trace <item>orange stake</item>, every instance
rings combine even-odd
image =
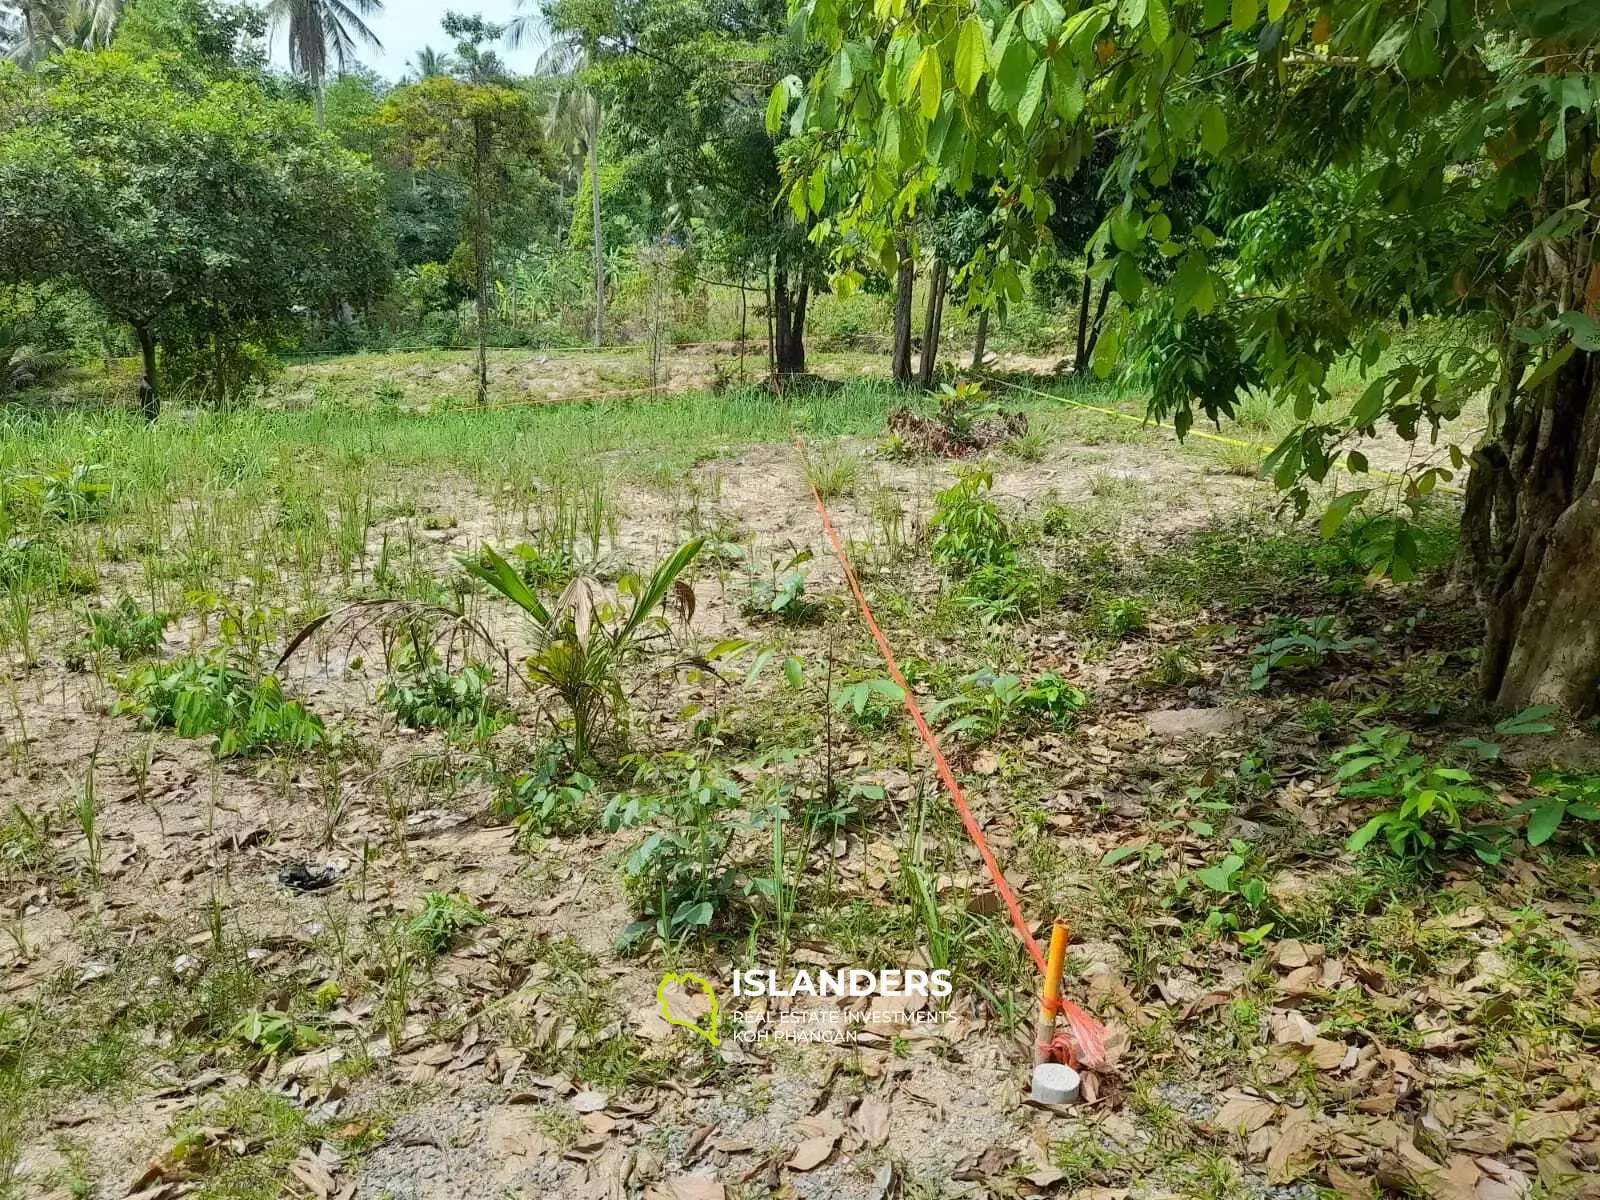
[[[1035,1038],[1035,1065],[1050,1061],[1054,1039],[1055,1016],[1060,1006],[1060,991],[1064,970],[1069,931],[1066,921],[1058,919],[1053,923]]]

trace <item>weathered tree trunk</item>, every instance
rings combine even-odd
[[[930,389],[934,383],[942,324],[942,316],[948,280],[948,265],[936,260],[929,274],[929,283],[919,369],[919,385],[925,389]]]
[[[593,345],[603,346],[606,306],[605,253],[601,197],[599,142],[602,115],[598,97],[591,96],[590,128],[588,132],[589,166],[591,189],[591,209],[594,255],[594,283],[595,305]]]
[[[891,370],[894,381],[903,386],[909,386],[912,381],[911,358],[911,326],[915,265],[907,239],[903,237],[897,240],[898,265],[897,269]]]
[[[157,379],[156,340],[148,324],[141,323],[133,325],[142,355],[143,370],[138,387],[139,401],[142,413],[147,420],[157,420],[160,410],[160,403]]]
[[[1467,489],[1465,536],[1474,543],[1466,552],[1478,571],[1478,596],[1487,618],[1480,669],[1483,696],[1506,709],[1547,702],[1581,715],[1594,711],[1600,698],[1600,475],[1600,355],[1578,352],[1508,413],[1500,440],[1478,452]]]
[[[482,407],[488,404],[487,365],[487,328],[489,308],[489,256],[486,188],[491,133],[487,120],[479,116],[474,123],[474,220],[473,225],[475,268],[477,343],[477,403]]]
[[[806,366],[804,339],[804,326],[809,297],[809,284],[805,279],[803,266],[787,270],[781,259],[774,274],[773,292],[774,360],[776,372],[781,375],[804,374]]]
[[[974,340],[973,352],[971,362],[971,369],[975,371],[982,368],[986,351],[986,344],[990,312],[986,309],[979,313]]]

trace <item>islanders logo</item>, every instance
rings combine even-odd
[[[714,989],[705,978],[690,972],[665,974],[658,986],[657,997],[660,1014],[669,1023],[692,1031],[705,1039],[714,1047],[720,1046],[719,1029],[719,1005]],[[704,1025],[696,1013],[687,1011],[672,1012],[674,998],[668,991],[675,986],[678,998],[677,1002],[682,1010],[689,1001],[696,1001],[701,994],[709,1001],[709,1009],[704,1015]],[[699,991],[691,991],[691,985]]]

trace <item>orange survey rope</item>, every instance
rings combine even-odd
[[[966,797],[924,716],[909,685],[900,670],[892,649],[877,623],[820,492],[814,483],[810,484],[818,514],[850,588],[893,681],[901,688],[905,705],[916,728],[932,755],[937,771],[987,869],[993,883],[1034,963],[1048,982],[1051,972],[1046,957],[1034,936],[1017,900],[967,803]],[[1066,1017],[1084,1061],[1091,1065],[1105,1060],[1104,1028],[1094,1017],[1070,1001],[1046,995],[1045,1005],[1053,1005]],[[794,441],[803,463],[807,461],[804,444],[798,437]],[[1061,1048],[1070,1057],[1071,1046]]]

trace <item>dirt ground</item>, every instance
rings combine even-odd
[[[721,1001],[722,1028],[783,1029],[785,1004],[732,997],[730,955],[621,954],[615,939],[639,912],[619,870],[639,831],[520,836],[495,810],[493,788],[439,735],[400,728],[373,704],[375,646],[330,631],[286,668],[286,686],[363,750],[336,767],[213,757],[205,742],[149,733],[112,710],[117,692],[96,674],[70,670],[58,643],[13,677],[0,807],[39,816],[91,781],[99,800],[95,843],[65,821],[47,827],[48,870],[8,866],[1,997],[9,1011],[61,1005],[93,1023],[166,999],[136,1022],[127,1080],[103,1089],[53,1086],[20,1126],[17,1195],[382,1197],[416,1200],[543,1195],[708,1200],[718,1197],[1073,1196],[1083,1200],[1364,1195],[1375,1185],[1455,1200],[1599,1194],[1600,1058],[1551,1043],[1503,1047],[1507,1084],[1473,1053],[1494,1005],[1524,1003],[1502,943],[1522,935],[1564,947],[1568,1001],[1592,1039],[1600,948],[1593,908],[1545,901],[1537,936],[1509,896],[1466,875],[1453,879],[1431,985],[1392,986],[1361,945],[1274,939],[1262,953],[1175,941],[1153,961],[1147,940],[1176,939],[1174,914],[1140,902],[1116,922],[1101,912],[1137,864],[1097,865],[1129,840],[1159,838],[1158,778],[1228,773],[1263,740],[1289,741],[1282,709],[1245,687],[1241,668],[1208,662],[1182,687],[1139,683],[1163,651],[1225,616],[1155,610],[1144,635],[1092,654],[1048,615],[1028,621],[1000,650],[1024,672],[1056,671],[1090,689],[1095,705],[1083,725],[957,753],[957,768],[1025,910],[1041,931],[1059,914],[1078,926],[1068,988],[1109,1026],[1112,1061],[1088,1076],[1086,1102],[1057,1108],[1027,1103],[1030,1019],[1009,1031],[973,976],[960,977],[943,1022],[868,1028],[855,1044],[707,1041],[662,1019],[656,990],[669,969],[706,972]],[[741,612],[750,574],[809,545],[807,594],[823,601],[826,619],[793,635],[792,653],[869,670],[873,660],[824,540],[795,448],[768,444],[709,459],[672,495],[628,483],[608,561],[646,565],[690,532],[736,530],[755,569],[700,566],[690,639],[772,637],[770,626]],[[1051,551],[1069,577],[1098,543],[1117,553],[1171,546],[1216,523],[1270,525],[1268,487],[1161,444],[1056,439],[1038,462],[996,459],[993,491],[1007,512],[1034,522],[1052,505],[1094,509],[1098,531]],[[885,549],[887,523],[916,547],[954,464],[878,459],[868,442],[827,449],[866,456],[870,473],[831,506],[905,652],[936,668],[996,647],[992,632],[930,624],[921,608],[897,620],[894,598],[939,590],[926,558],[896,558]],[[846,734],[837,750],[854,785],[883,789],[875,820],[820,847],[830,877],[869,908],[895,904],[894,877],[918,796],[940,804],[927,758],[903,735]],[[774,677],[737,692],[704,673],[666,672],[632,695],[635,741],[656,751],[694,749],[686,708],[741,709],[747,722],[779,726],[797,703]],[[426,494],[454,523],[438,530],[407,514],[378,523],[367,554],[407,529],[442,578],[506,519],[463,481],[432,481]],[[485,915],[396,996],[377,929],[422,908],[429,893],[460,893]],[[249,1054],[211,1017],[235,974],[239,991],[317,1031],[281,1053]],[[1325,784],[1294,755],[1266,799],[1276,815],[1235,817],[1236,837],[1261,819],[1341,830]],[[495,369],[529,394],[626,385],[637,364],[598,357],[545,375],[537,360]],[[976,851],[955,836],[941,864],[941,897],[956,911],[995,911]],[[807,938],[792,948],[790,966],[854,965],[852,947]],[[461,386],[460,369],[417,364],[398,375],[405,387]],[[1335,853],[1283,882],[1284,892],[1351,871]],[[683,354],[667,367],[672,384],[709,384],[715,368]],[[299,892],[279,880],[298,863],[337,876],[329,887]],[[521,635],[504,604],[483,611],[513,648]],[[805,757],[737,769],[800,774],[816,767]],[[180,622],[167,630],[166,654],[183,651],[198,631]],[[530,740],[513,727],[500,753],[526,754]],[[1208,861],[1179,831],[1179,862]],[[533,726],[537,706],[518,694],[519,715]],[[799,1004],[837,1020],[844,1005]],[[1052,856],[1031,856],[1042,830]]]

